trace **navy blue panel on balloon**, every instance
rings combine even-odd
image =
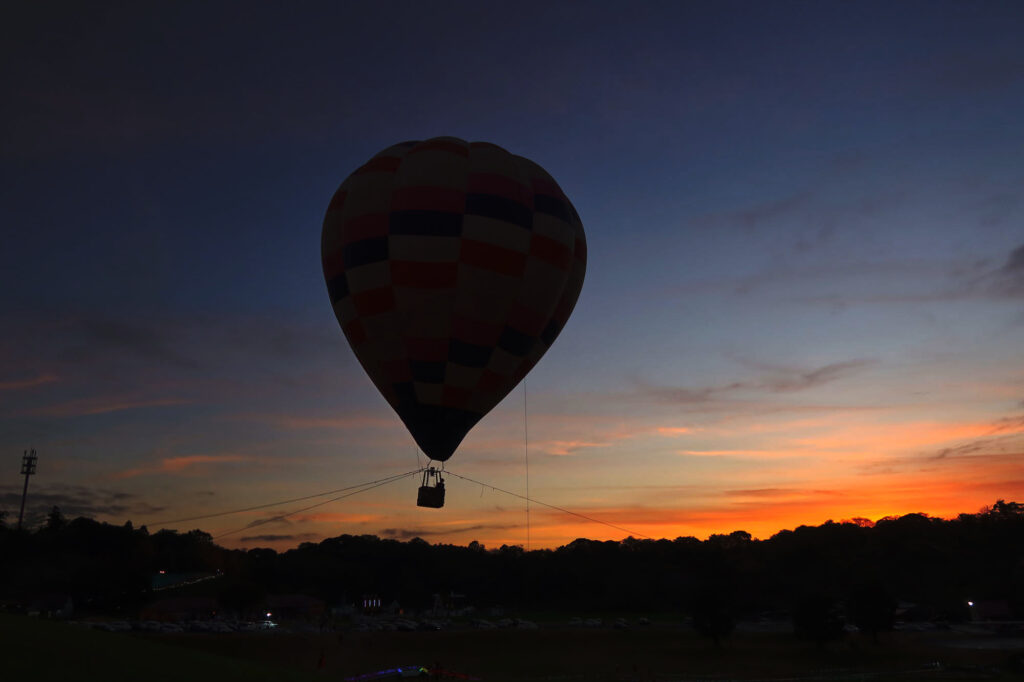
[[[558,198],[540,194],[534,196],[535,211],[553,215],[566,222],[572,222],[572,214],[565,201]]]
[[[348,296],[349,290],[346,274],[341,274],[327,281],[327,285],[330,299],[332,304]]]
[[[414,381],[426,383],[442,383],[444,379],[446,363],[442,362],[420,361],[410,360],[409,365]]]
[[[529,335],[523,333],[507,325],[504,329],[498,342],[499,347],[513,355],[523,357],[529,353],[535,342],[535,338]]]
[[[354,242],[343,247],[342,252],[343,262],[346,270],[368,264],[387,260],[389,254],[388,241],[387,237],[375,237]]]
[[[467,194],[465,214],[483,216],[518,225],[526,229],[532,229],[532,211],[526,206],[514,200],[505,197],[489,194]]]
[[[481,368],[487,366],[492,354],[492,349],[491,347],[468,343],[453,338],[449,340],[448,361],[468,367]]]

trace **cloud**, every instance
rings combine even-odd
[[[298,542],[311,540],[322,537],[314,533],[302,533],[300,534],[268,534],[245,536],[239,538],[238,542]]]
[[[693,387],[672,387],[648,385],[640,381],[639,395],[664,403],[690,405],[705,405],[728,399],[738,394],[766,393],[789,393],[807,390],[840,380],[877,364],[877,359],[856,358],[815,367],[805,368],[766,364],[745,360],[740,362],[759,371],[761,376],[716,386]]]
[[[20,390],[28,388],[32,388],[54,382],[58,380],[57,376],[53,374],[43,374],[27,379],[0,381],[0,391],[15,390]]]
[[[257,461],[259,458],[250,455],[234,454],[220,454],[218,455],[190,455],[164,458],[156,465],[131,469],[115,474],[115,478],[121,479],[134,477],[147,474],[164,473],[176,474],[185,472],[187,473],[196,468],[204,465],[233,463]]]
[[[75,321],[74,325],[79,337],[79,343],[66,351],[68,358],[72,360],[87,360],[99,353],[108,354],[112,351],[119,353],[129,353],[146,360],[194,370],[200,366],[195,360],[182,354],[168,340],[170,335],[167,329],[159,329],[143,320],[119,319],[99,317],[82,317]]]
[[[722,226],[734,226],[749,230],[755,229],[766,223],[783,218],[806,207],[810,202],[812,194],[808,192],[802,192],[778,199],[755,204],[739,210],[725,211],[708,214],[698,219],[699,224]]]
[[[517,529],[526,527],[522,524],[497,525],[493,524],[477,524],[462,527],[434,528],[427,529],[423,528],[383,528],[377,533],[382,537],[403,540],[472,532],[483,531],[501,531]]]
[[[280,428],[288,430],[342,430],[384,428],[393,429],[400,425],[400,421],[395,416],[360,413],[335,416],[314,416],[292,415],[255,414],[232,416],[231,420],[256,421],[271,424]]]
[[[1017,297],[1024,296],[1024,244],[1012,251],[1006,262],[994,275],[994,290],[1003,295],[1011,297]]]
[[[765,372],[764,376],[746,384],[751,387],[764,389],[773,392],[791,392],[805,390],[838,380],[865,368],[877,364],[877,360],[860,358],[841,362],[837,362],[810,369],[790,367],[745,361],[745,363]]]
[[[778,457],[787,457],[794,456],[793,452],[782,450],[733,449],[729,450],[680,450],[677,454],[689,456],[708,457],[739,456],[746,456],[763,457],[767,456]]]
[[[122,399],[100,396],[29,409],[15,414],[15,416],[42,417],[68,417],[89,416],[129,410],[159,407],[177,406],[191,403],[190,401],[176,398],[152,399]]]
[[[659,434],[671,437],[693,433],[696,429],[689,427],[658,427],[656,430]]]
[[[1024,244],[1012,250],[1001,267],[993,267],[990,260],[963,262],[951,265],[947,264],[940,274],[944,276],[944,284],[929,290],[913,291],[896,288],[878,293],[862,295],[828,294],[797,299],[805,302],[823,304],[839,309],[856,304],[890,304],[935,303],[963,301],[1018,299],[1024,297]]]
[[[165,507],[151,504],[141,496],[121,491],[76,485],[58,484],[30,486],[26,510],[26,525],[33,526],[42,521],[53,506],[57,506],[66,517],[73,518],[81,516],[92,518],[113,517],[122,519],[130,516],[145,517],[164,511]],[[0,509],[15,511],[20,508],[22,492],[21,485],[0,485]]]
[[[724,495],[731,497],[756,498],[778,498],[782,497],[793,498],[797,498],[822,495],[841,495],[841,491],[829,490],[804,490],[789,488],[762,488],[760,489],[749,489],[727,490],[722,491]]]

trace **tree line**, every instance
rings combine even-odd
[[[369,535],[342,535],[282,552],[267,549],[231,550],[219,546],[202,530],[182,532],[113,525],[82,517],[67,521],[55,507],[42,527],[20,532],[0,522],[0,603],[19,604],[38,594],[65,594],[74,598],[78,609],[128,612],[155,598],[150,581],[156,571],[220,573],[219,578],[191,588],[218,598],[227,607],[241,609],[268,594],[307,594],[333,605],[358,603],[367,594],[410,610],[431,608],[437,595],[446,600],[453,594],[465,595],[462,603],[478,607],[587,613],[686,613],[709,632],[727,631],[736,618],[781,613],[825,623],[840,611],[847,621],[857,620],[870,631],[887,627],[900,603],[903,617],[953,621],[971,618],[969,602],[1000,601],[1017,619],[1024,619],[1024,505],[1000,500],[982,512],[946,520],[918,513],[871,522],[859,520],[798,527],[759,541],[742,531],[697,538],[607,541],[579,539],[558,548],[528,551],[519,546],[431,544],[418,538],[403,542]]]

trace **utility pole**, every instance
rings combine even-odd
[[[36,467],[37,455],[34,448],[29,450],[24,451],[23,457],[21,474],[25,476],[22,500],[18,521],[18,530],[21,530],[22,526],[29,479],[30,476],[36,474]]]

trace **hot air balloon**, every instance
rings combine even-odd
[[[553,178],[537,164],[493,144],[441,137],[400,143],[383,150],[353,172],[333,195],[325,216],[322,233],[322,262],[328,291],[336,317],[359,362],[426,455],[437,462],[448,461],[471,428],[521,381],[556,339],[571,314],[584,283],[586,244],[583,226],[573,206]],[[419,501],[422,506],[443,506],[443,481],[440,494],[422,492],[429,488],[426,471]]]

